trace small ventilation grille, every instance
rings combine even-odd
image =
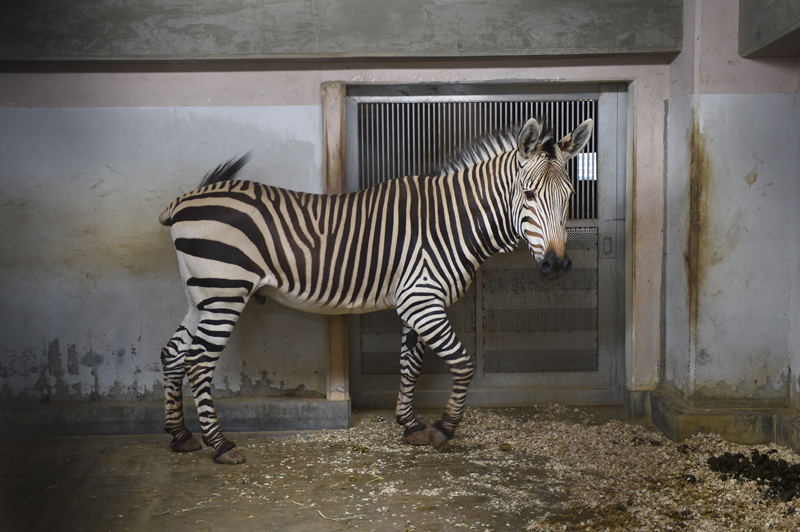
[[[466,145],[483,135],[521,125],[530,118],[545,120],[554,126],[556,139],[561,139],[586,119],[596,117],[598,100],[546,101],[491,101],[359,102],[357,108],[359,155],[359,188],[367,188],[392,178],[430,173],[439,168],[462,146]],[[597,127],[583,152],[567,162],[567,171],[571,177],[575,192],[571,199],[569,219],[593,219],[597,217],[597,176],[596,165]]]

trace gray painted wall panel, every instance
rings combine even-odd
[[[687,249],[689,234],[689,225],[692,143],[693,96],[685,96],[668,100],[666,142],[668,146],[665,173],[665,209],[666,213],[664,232],[664,275],[666,304],[664,305],[665,337],[663,370],[666,381],[678,390],[689,390],[694,371],[690,358],[690,313],[687,259]]]
[[[127,2],[80,0],[57,0],[0,6],[0,60],[76,59],[87,60],[147,60],[376,58],[393,57],[437,58],[516,56],[585,56],[615,54],[674,54],[680,52],[682,35],[682,0],[619,0],[599,2],[564,0],[560,2],[524,0],[450,2],[442,0],[411,0],[378,3],[370,0],[316,0],[252,2],[244,0],[189,2],[182,0]]]
[[[697,276],[696,393],[702,397],[744,397],[756,400],[786,400],[790,375],[790,299],[792,271],[800,266],[791,261],[791,242],[798,230],[791,222],[791,213],[800,207],[795,201],[795,192],[800,176],[800,156],[788,146],[796,146],[800,129],[794,120],[795,94],[764,94],[760,95],[697,95],[697,133],[698,151],[703,160],[699,166],[701,194],[700,208],[706,210],[701,216],[700,253]],[[785,141],[776,143],[774,134]]]
[[[665,335],[664,374],[667,384],[688,400],[703,404],[730,400],[778,405],[796,393],[796,338],[793,297],[798,269],[795,247],[800,232],[792,221],[797,218],[800,178],[797,146],[800,141],[796,119],[797,94],[717,95],[684,96],[669,101],[667,141],[668,149],[665,191]]]

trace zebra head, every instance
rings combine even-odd
[[[515,203],[519,215],[517,227],[518,234],[527,241],[528,247],[536,261],[540,275],[547,280],[555,280],[571,270],[572,263],[566,251],[566,223],[570,196],[574,191],[565,167],[566,161],[576,155],[587,143],[592,133],[593,123],[591,119],[585,121],[558,142],[554,142],[552,131],[544,130],[534,118],[527,122],[518,135],[517,144],[517,157],[518,171]]]

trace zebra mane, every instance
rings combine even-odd
[[[556,141],[554,136],[554,132],[548,123],[543,123],[541,127],[542,127],[539,140],[537,144],[538,149],[546,153],[548,157],[552,159],[556,157]]]
[[[248,161],[250,160],[252,152],[249,152],[240,157],[234,157],[225,163],[221,164],[204,176],[199,186],[202,187],[213,184],[234,179],[239,172]]]
[[[510,150],[517,148],[517,137],[524,124],[519,124],[480,136],[456,150],[443,164],[432,171],[431,175],[444,175],[462,170],[488,160]],[[547,122],[542,122],[538,148],[546,153],[551,158],[555,157],[555,142],[552,129]]]

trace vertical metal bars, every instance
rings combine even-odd
[[[598,100],[526,101],[481,100],[477,101],[462,101],[358,102],[357,109],[359,152],[359,188],[366,188],[396,177],[433,173],[461,148],[479,137],[497,131],[520,126],[532,116],[553,126],[556,140],[561,139],[586,119],[597,117]],[[597,128],[589,144],[579,156],[569,160],[566,167],[576,189],[571,201],[569,215],[570,220],[597,218],[597,177],[596,162]]]

